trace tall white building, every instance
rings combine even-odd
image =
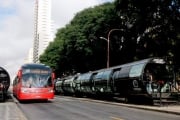
[[[28,54],[27,58],[25,58],[24,63],[33,63],[33,48],[30,48]]]
[[[39,57],[44,51],[49,44],[53,39],[52,25],[51,16],[51,0],[35,0],[35,7],[34,14],[35,12],[34,18],[35,16],[34,23],[34,34],[33,51],[33,61],[34,63],[38,63],[39,61]]]

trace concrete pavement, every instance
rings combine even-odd
[[[0,103],[0,120],[27,120],[23,113],[22,112],[17,106],[16,103],[15,103],[11,101],[9,101],[11,102],[8,101]]]
[[[112,103],[114,104],[122,106],[131,107],[132,108],[141,109],[154,111],[168,113],[173,114],[180,115],[180,105],[176,104],[177,105],[166,105],[156,106],[142,105],[127,104],[119,103]]]
[[[176,104],[178,105],[169,105],[155,106],[143,105],[131,104],[119,103],[115,102],[111,102],[99,100],[90,99],[86,98],[75,98],[77,99],[86,101],[97,102],[106,104],[110,104],[120,106],[129,107],[139,109],[149,110],[154,111],[168,113],[173,114],[180,115],[180,105]],[[27,119],[23,113],[18,107],[17,102],[15,99],[11,98],[4,102],[0,103],[0,120],[27,120]],[[70,99],[72,99],[72,97],[67,97]]]
[[[9,91],[7,98],[5,102],[0,102],[0,120],[27,120],[27,119],[23,113],[18,107],[16,102],[13,101],[16,99],[13,99],[12,95]]]
[[[160,105],[151,105],[153,106],[149,105],[145,105],[129,104],[123,103],[113,102],[98,100],[91,99],[90,101],[102,103],[106,104],[110,104],[120,106],[129,107],[139,109],[149,110],[159,112],[161,112],[173,114],[180,115],[180,104],[168,104],[170,105],[164,104],[163,106],[163,103],[160,107]],[[87,101],[89,101],[89,99],[83,98],[77,98],[79,99]]]

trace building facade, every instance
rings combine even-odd
[[[33,48],[30,48],[28,54],[29,55],[25,58],[24,63],[33,63]]]
[[[33,51],[33,61],[34,63],[38,63],[39,62],[39,58],[42,53],[43,55],[43,53],[49,44],[49,42],[53,41],[53,33],[52,29],[51,12],[51,0],[35,0],[34,18],[34,34]]]

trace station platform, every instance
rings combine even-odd
[[[116,103],[119,105],[133,108],[140,109],[148,110],[153,111],[167,113],[173,114],[180,115],[180,104],[167,105],[163,105],[159,106],[160,105],[154,106],[144,105],[140,105],[128,104]],[[114,104],[116,104],[115,102]]]
[[[21,110],[19,109],[17,104],[13,98],[11,92],[7,91],[9,92],[7,98],[4,102],[0,102],[0,120],[27,120],[27,119]]]
[[[6,102],[1,102],[0,105],[0,117],[1,115],[0,120],[28,120],[26,118],[22,112],[17,106],[17,104],[12,101],[4,101]]]
[[[169,104],[155,105],[148,105],[132,104],[123,103],[119,102],[121,103],[117,102],[112,102],[99,100],[91,99],[90,101],[95,102],[97,102],[106,104],[110,104],[114,105],[127,107],[139,109],[154,111],[159,112],[168,113],[173,114],[180,115],[180,103],[173,104]],[[79,99],[87,101],[89,101],[89,100],[90,99],[82,98],[77,98]]]

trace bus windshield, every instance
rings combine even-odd
[[[22,87],[33,88],[37,88],[48,87],[52,86],[52,84],[51,75],[49,70],[35,69],[25,69],[24,71],[23,69],[22,82]]]
[[[148,64],[146,68],[150,70],[150,71],[154,76],[156,80],[162,80],[169,81],[173,80],[173,75],[172,70],[171,72],[169,68],[170,66],[163,64],[149,63],[151,64]]]

